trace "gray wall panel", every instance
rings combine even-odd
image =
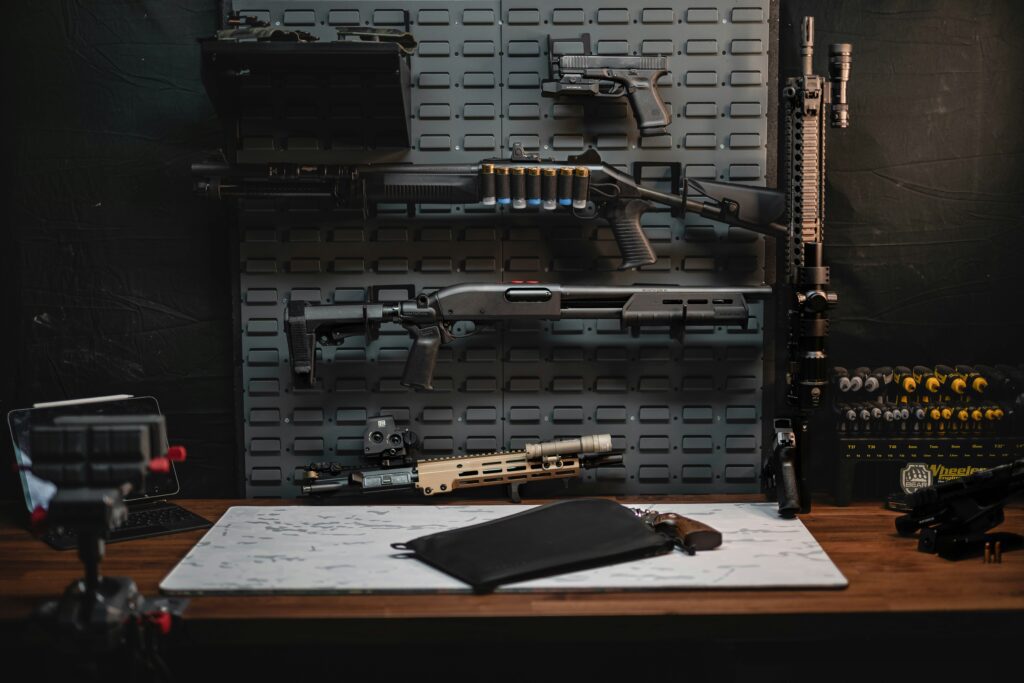
[[[431,453],[462,452],[520,445],[524,440],[609,431],[627,451],[623,470],[588,474],[570,490],[591,493],[747,492],[758,490],[761,437],[764,304],[754,302],[750,331],[692,330],[683,346],[661,331],[647,331],[635,338],[595,321],[566,321],[485,332],[447,346],[437,369],[437,392],[413,392],[398,385],[409,340],[400,328],[384,329],[375,343],[352,338],[321,364],[322,391],[296,392],[291,385],[282,320],[285,301],[296,296],[327,303],[372,291],[385,299],[460,282],[526,280],[597,284],[761,285],[766,280],[764,239],[698,218],[677,219],[662,211],[648,211],[643,223],[660,261],[637,272],[618,272],[616,246],[603,222],[577,222],[564,216],[514,218],[473,207],[421,207],[414,221],[398,206],[367,220],[324,206],[314,211],[276,202],[247,202],[240,209],[241,306],[246,490],[250,496],[293,496],[292,469],[303,462],[334,459],[354,464],[364,415],[391,413],[419,434]],[[263,13],[273,22],[298,21],[325,40],[333,37],[332,21],[395,19],[374,11],[407,9],[420,47],[411,60],[413,149],[396,151],[320,150],[318,159],[344,162],[389,159],[417,162],[468,162],[509,153],[511,140],[525,140],[544,156],[561,159],[594,146],[608,162],[629,170],[631,162],[681,162],[688,175],[764,184],[768,130],[768,1],[708,1],[695,8],[632,0],[623,3],[567,2],[554,7],[536,2],[324,2],[279,1],[233,2],[235,9]],[[601,52],[671,53],[671,75],[661,86],[674,116],[667,137],[640,141],[624,102],[542,99],[538,84],[547,74],[547,34],[575,42],[585,30]],[[250,150],[244,161],[284,159],[284,150]],[[649,168],[644,181],[667,186],[665,169]]]

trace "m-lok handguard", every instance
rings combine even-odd
[[[336,463],[313,463],[296,472],[297,480],[302,482],[302,492],[311,495],[415,489],[427,496],[449,493],[459,489],[508,484],[513,502],[519,502],[519,486],[532,481],[579,477],[584,469],[621,465],[623,460],[615,451],[611,434],[597,434],[562,440],[525,444],[521,449],[486,453],[456,454],[432,457],[419,457],[405,466],[383,466],[345,471]],[[380,444],[394,438],[399,444],[408,441],[408,430],[398,432],[391,417],[376,417],[368,420],[367,443],[379,434]]]

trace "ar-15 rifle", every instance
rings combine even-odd
[[[439,347],[456,339],[453,328],[456,323],[467,321],[480,324],[519,320],[618,319],[623,328],[636,332],[643,326],[668,326],[674,337],[681,339],[686,325],[725,325],[745,327],[749,316],[744,294],[765,295],[770,293],[770,288],[691,288],[664,286],[568,286],[536,283],[526,284],[467,283],[443,288],[429,294],[423,293],[412,300],[397,303],[316,305],[301,301],[288,302],[285,324],[293,373],[297,386],[312,386],[315,382],[316,343],[338,346],[348,337],[360,335],[372,340],[377,336],[381,323],[392,322],[402,325],[414,338],[401,383],[414,388],[430,390]]]
[[[805,483],[809,417],[822,403],[828,381],[825,343],[829,330],[828,310],[838,302],[837,294],[829,290],[830,274],[823,260],[825,188],[825,134],[828,126],[845,129],[849,124],[847,89],[851,64],[851,44],[834,44],[829,47],[829,78],[813,74],[813,17],[805,17],[802,26],[801,54],[803,58],[802,75],[787,79],[782,93],[785,112],[784,126],[787,211],[790,238],[786,243],[786,287],[790,292],[787,385],[787,400],[796,410],[796,416],[775,420],[775,448],[765,463],[763,480],[769,489],[774,488],[781,516],[787,517],[810,510],[810,498]]]
[[[298,476],[303,494],[320,495],[359,491],[364,492],[409,489],[421,490],[427,496],[451,492],[459,489],[510,484],[513,501],[519,502],[518,486],[531,481],[579,477],[583,469],[620,464],[623,456],[610,454],[613,449],[611,434],[600,434],[565,440],[526,444],[522,449],[489,453],[420,458],[405,466],[370,469],[355,469],[345,472],[332,470],[313,465],[304,469]],[[367,431],[367,441],[373,433],[404,438],[403,434],[395,429],[392,419],[384,417],[369,420],[378,424]],[[322,477],[324,473],[341,476]]]
[[[955,559],[979,553],[986,543],[999,542],[1004,550],[1019,547],[1024,539],[1019,534],[1005,533],[989,533],[990,529],[1004,522],[1003,506],[1014,496],[1024,493],[1024,460],[1018,460],[951,481],[939,483],[907,495],[900,503],[911,511],[895,520],[896,528],[901,535],[910,536],[920,530],[918,548],[920,552],[934,553],[947,559]]]
[[[328,199],[343,208],[362,209],[364,216],[371,215],[377,203],[407,203],[412,211],[416,203],[501,205],[517,210],[531,208],[547,211],[568,209],[579,219],[603,218],[609,222],[623,260],[619,269],[631,269],[655,263],[656,257],[641,225],[641,215],[656,204],[680,211],[687,211],[763,234],[786,236],[789,229],[775,222],[785,211],[785,196],[773,190],[724,182],[686,179],[678,195],[640,185],[634,178],[603,162],[595,150],[561,161],[543,160],[515,145],[510,159],[486,159],[477,164],[369,164],[353,166],[327,166],[286,164],[237,165],[215,162],[192,164],[198,194],[215,198],[263,198]]]
[[[550,78],[542,83],[542,95],[552,97],[564,95],[608,98],[627,97],[641,136],[667,134],[671,116],[657,88],[657,80],[668,72],[668,58],[664,56],[616,56],[592,54],[590,33],[581,35],[583,54],[576,55],[558,54],[555,49],[555,39],[548,37],[548,54],[550,58]]]

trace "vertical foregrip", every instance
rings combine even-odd
[[[609,222],[623,260],[618,270],[634,269],[644,265],[656,263],[656,257],[641,225],[641,216],[648,207],[647,201],[633,199],[623,203],[615,203],[608,209],[606,217]]]
[[[439,351],[442,341],[440,326],[432,325],[430,326],[412,326],[408,328],[413,337],[413,342],[406,362],[402,381],[402,385],[418,389],[433,390],[432,381]]]

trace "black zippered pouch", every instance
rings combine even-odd
[[[674,548],[673,537],[653,529],[628,508],[609,500],[599,499],[571,499],[544,505],[497,520],[420,537],[405,543],[392,544],[395,549],[411,551],[414,557],[470,585],[478,594],[492,591],[499,585],[617,563],[669,552]]]

